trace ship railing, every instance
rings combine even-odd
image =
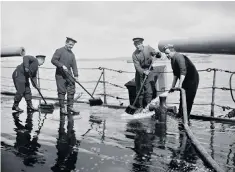
[[[222,105],[216,103],[215,98],[216,90],[230,91],[232,99],[235,103],[234,95],[233,95],[235,90],[233,87],[232,82],[232,78],[235,72],[233,71],[226,70],[215,68],[208,68],[206,69],[198,70],[198,72],[213,72],[213,82],[212,87],[200,87],[197,89],[212,89],[212,98],[210,103],[199,103],[195,102],[194,105],[203,106],[211,106],[211,111],[210,116],[214,118],[215,110],[215,106],[219,107],[223,109],[223,111],[227,110],[231,110],[235,111],[235,108],[230,106]],[[92,83],[96,84],[96,85],[92,92],[92,95],[96,94],[97,85],[102,84],[103,88],[101,93],[97,93],[97,95],[103,96],[104,107],[105,106],[113,108],[122,108],[122,109],[126,108],[126,107],[122,101],[130,100],[128,98],[120,96],[116,96],[112,93],[107,91],[107,85],[121,89],[128,89],[121,85],[120,85],[107,81],[106,74],[108,72],[114,72],[122,74],[133,74],[133,76],[135,72],[131,71],[120,70],[103,67],[99,67],[97,68],[79,68],[79,70],[93,70],[100,71],[100,75],[98,80],[96,81],[92,80],[80,81],[82,83]],[[216,84],[216,78],[217,72],[222,72],[230,74],[229,87],[217,87]],[[119,101],[119,104],[115,105],[113,104],[109,104],[107,101],[107,97],[112,98],[113,98]],[[40,76],[38,71],[38,80],[39,86],[40,86],[40,80],[51,81],[56,81],[53,79],[48,79],[41,77]],[[80,96],[82,95],[77,95],[79,96],[75,97],[75,102],[80,103],[89,103],[86,101],[79,101]],[[55,92],[57,92],[57,90],[49,88],[40,87],[41,91],[42,90],[45,90]],[[2,94],[9,94],[14,95],[14,93],[12,92],[4,91],[0,90]],[[50,70],[55,70],[55,68],[45,67],[40,67],[40,69],[45,70],[43,69]],[[15,87],[12,85],[13,86],[6,85],[3,83],[1,83],[1,86],[10,87]],[[15,69],[15,67],[3,66],[0,67],[3,68],[10,68]],[[8,77],[1,76],[1,78],[12,80],[12,78]],[[56,100],[58,99],[56,98],[50,97],[46,97],[47,99]],[[158,72],[161,73],[172,73],[172,71],[168,71],[166,72]],[[164,90],[159,90],[157,91],[162,92],[167,91],[164,87]],[[180,103],[170,102],[170,104],[178,104]],[[33,97],[35,98],[39,98],[41,97],[35,96]]]

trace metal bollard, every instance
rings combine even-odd
[[[160,102],[160,106],[159,107],[160,111],[159,116],[159,122],[166,123],[167,115],[167,111],[166,100],[167,96],[163,95],[161,95],[159,96]]]
[[[160,101],[160,106],[161,108],[165,108],[166,106],[166,97],[168,96],[164,96],[160,95],[159,97]]]

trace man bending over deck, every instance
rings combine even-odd
[[[187,114],[190,115],[195,96],[198,88],[199,80],[199,75],[196,69],[196,68],[189,58],[184,55],[181,54],[176,52],[173,45],[172,45],[167,44],[163,49],[168,59],[170,59],[174,78],[173,77],[172,87],[169,92],[173,92],[177,81],[179,78],[179,83],[178,87],[181,88],[185,89],[186,94],[187,110]],[[181,117],[183,116],[182,102],[182,98],[180,93],[180,100],[179,111],[178,116]]]
[[[38,110],[32,106],[32,95],[29,81],[30,75],[33,82],[31,81],[33,86],[38,88],[37,81],[37,76],[38,66],[40,66],[44,63],[45,59],[45,56],[36,56],[37,58],[27,55],[23,57],[23,63],[17,66],[17,67],[13,73],[12,76],[15,87],[17,91],[14,98],[14,103],[12,109],[18,112],[23,112],[23,110],[19,108],[19,104],[22,98],[23,97],[24,97],[27,103],[27,109],[29,112],[36,111]]]

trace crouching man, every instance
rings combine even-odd
[[[16,93],[14,99],[14,103],[12,109],[18,112],[23,112],[23,111],[20,107],[19,109],[19,104],[23,96],[25,98],[27,105],[27,110],[30,112],[39,110],[35,108],[34,108],[32,104],[32,96],[29,79],[30,77],[33,82],[31,80],[33,87],[38,88],[37,81],[37,76],[38,66],[40,66],[44,63],[45,59],[45,56],[35,56],[38,58],[36,58],[33,56],[27,55],[23,57],[23,63],[17,66],[12,75],[13,81],[17,92]]]

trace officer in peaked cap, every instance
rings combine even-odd
[[[78,72],[77,65],[74,53],[72,51],[73,46],[77,43],[77,41],[70,37],[66,37],[66,39],[65,46],[60,48],[56,50],[53,56],[51,61],[53,65],[57,67],[55,75],[57,87],[58,96],[59,100],[60,108],[62,114],[68,114],[67,112],[70,112],[78,114],[80,112],[73,108],[75,89],[75,84],[74,80],[69,75],[74,76],[75,80],[78,81]],[[65,95],[67,92],[67,111],[66,110],[65,107],[64,103],[65,99]],[[73,75],[72,73],[73,70]]]
[[[148,70],[150,66],[152,63],[152,57],[154,56],[157,58],[161,58],[161,54],[162,53],[158,52],[150,46],[144,46],[143,43],[144,39],[140,37],[135,37],[137,38],[133,38],[134,45],[136,48],[132,55],[133,62],[136,70],[135,76],[136,88],[136,95],[137,95],[140,89],[140,88],[145,76],[147,75],[148,76],[147,79],[144,84],[144,88],[141,92],[138,100],[139,108],[140,108],[139,111],[144,108],[144,105],[146,105],[151,102],[151,101],[153,97],[153,89],[152,82],[154,77],[152,73]]]

